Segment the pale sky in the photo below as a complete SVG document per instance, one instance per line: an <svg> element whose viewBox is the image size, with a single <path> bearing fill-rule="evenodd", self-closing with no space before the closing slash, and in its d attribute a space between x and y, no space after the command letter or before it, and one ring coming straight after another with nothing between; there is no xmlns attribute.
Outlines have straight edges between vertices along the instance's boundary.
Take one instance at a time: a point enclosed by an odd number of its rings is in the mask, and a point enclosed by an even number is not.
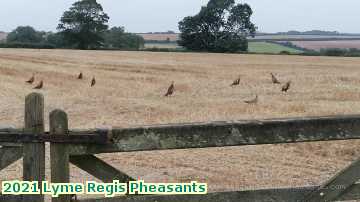
<svg viewBox="0 0 360 202"><path fill-rule="evenodd" d="M301 31L317 29L331 31L335 31L351 33L360 33L360 0L253 0L238 0L238 2L246 2L250 4L254 11L253 22L259 27L259 31L266 32L276 32L292 30L297 30ZM178 31L177 27L178 23L183 17L196 14L200 9L201 6L206 4L208 0L97 0L103 5L105 12L109 14L110 18L109 26L125 26L126 30L130 32L149 32L173 30ZM8 32L20 25L30 25L39 30L54 31L63 12L70 7L76 0L1 0L0 5L0 30Z"/></svg>

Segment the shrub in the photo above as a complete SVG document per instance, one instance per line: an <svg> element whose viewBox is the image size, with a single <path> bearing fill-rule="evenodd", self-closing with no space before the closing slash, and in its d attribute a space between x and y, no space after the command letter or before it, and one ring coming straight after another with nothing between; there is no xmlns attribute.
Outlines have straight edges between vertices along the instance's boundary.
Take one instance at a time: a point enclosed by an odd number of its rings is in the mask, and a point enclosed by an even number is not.
<svg viewBox="0 0 360 202"><path fill-rule="evenodd" d="M321 55L330 56L345 56L347 52L347 50L345 49L333 48L329 48L331 49L321 49L320 51Z"/></svg>
<svg viewBox="0 0 360 202"><path fill-rule="evenodd" d="M21 48L38 49L54 49L55 47L54 45L42 43L0 43L0 48Z"/></svg>
<svg viewBox="0 0 360 202"><path fill-rule="evenodd" d="M292 54L288 51L281 51L280 54L283 55L290 55Z"/></svg>

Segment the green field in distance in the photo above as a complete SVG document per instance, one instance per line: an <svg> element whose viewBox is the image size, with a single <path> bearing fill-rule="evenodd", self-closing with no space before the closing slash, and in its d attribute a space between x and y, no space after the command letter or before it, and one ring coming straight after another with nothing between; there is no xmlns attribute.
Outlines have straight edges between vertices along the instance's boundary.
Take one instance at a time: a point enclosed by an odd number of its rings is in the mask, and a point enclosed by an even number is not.
<svg viewBox="0 0 360 202"><path fill-rule="evenodd" d="M264 42L249 42L249 52L262 53L279 53L283 51L287 51L291 53L302 53L302 51L292 48L287 47L280 45L272 43Z"/></svg>
<svg viewBox="0 0 360 202"><path fill-rule="evenodd" d="M302 53L302 51L292 48L287 47L280 45L272 43L264 42L249 42L249 52L260 53L279 53L283 51L287 51L291 53ZM179 49L182 48L175 43L145 43L145 48L160 48L175 49Z"/></svg>

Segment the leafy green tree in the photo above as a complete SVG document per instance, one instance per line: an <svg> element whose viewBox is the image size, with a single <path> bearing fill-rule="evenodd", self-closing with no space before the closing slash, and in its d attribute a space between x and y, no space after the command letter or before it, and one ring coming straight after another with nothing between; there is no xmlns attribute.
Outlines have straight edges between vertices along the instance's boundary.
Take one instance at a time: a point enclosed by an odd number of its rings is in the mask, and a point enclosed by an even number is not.
<svg viewBox="0 0 360 202"><path fill-rule="evenodd" d="M44 32L37 32L33 27L27 26L19 26L13 31L8 34L6 39L7 43L41 43L43 40Z"/></svg>
<svg viewBox="0 0 360 202"><path fill-rule="evenodd" d="M74 3L71 8L67 11L65 11L62 17L58 26L58 30L60 30L63 35L65 40L70 44L80 49L88 49L97 48L101 46L104 40L102 36L108 28L108 24L109 16L103 11L103 7L95 0L81 0Z"/></svg>
<svg viewBox="0 0 360 202"><path fill-rule="evenodd" d="M63 35L62 34L58 32L59 33L48 32L46 35L46 43L52 45L57 48L65 48L69 46L66 42Z"/></svg>
<svg viewBox="0 0 360 202"><path fill-rule="evenodd" d="M185 17L179 24L180 36L179 45L180 45L190 50L199 51L222 52L228 52L247 51L248 47L247 38L249 36L254 36L256 31L256 26L251 21L251 17L253 13L251 7L247 4L235 4L235 0L210 0L206 6L202 7L199 13L194 16Z"/></svg>
<svg viewBox="0 0 360 202"><path fill-rule="evenodd" d="M135 34L125 32L125 31L124 27L113 27L105 33L105 43L108 48L127 49L135 49L137 50L143 47L144 47L144 38Z"/></svg>

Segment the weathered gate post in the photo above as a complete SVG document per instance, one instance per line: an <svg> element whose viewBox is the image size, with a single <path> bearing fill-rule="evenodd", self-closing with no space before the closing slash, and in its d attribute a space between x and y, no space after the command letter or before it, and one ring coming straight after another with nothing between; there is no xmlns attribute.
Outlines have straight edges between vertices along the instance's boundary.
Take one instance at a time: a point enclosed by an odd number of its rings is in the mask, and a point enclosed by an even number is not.
<svg viewBox="0 0 360 202"><path fill-rule="evenodd" d="M41 184L45 177L45 143L23 143L23 181L38 181L41 190ZM42 135L44 134L44 98L42 94L36 93L32 93L26 97L25 102L25 126L24 131L31 134ZM43 202L45 197L42 195L25 195L22 200L28 202L30 201Z"/></svg>
<svg viewBox="0 0 360 202"><path fill-rule="evenodd" d="M66 144L55 143L51 143L50 149L51 167L51 183L69 183L69 155ZM59 110L55 110L50 113L50 135L68 135L68 121L67 114L63 111ZM57 198L52 199L53 202L70 202L72 196L68 195L62 195Z"/></svg>

